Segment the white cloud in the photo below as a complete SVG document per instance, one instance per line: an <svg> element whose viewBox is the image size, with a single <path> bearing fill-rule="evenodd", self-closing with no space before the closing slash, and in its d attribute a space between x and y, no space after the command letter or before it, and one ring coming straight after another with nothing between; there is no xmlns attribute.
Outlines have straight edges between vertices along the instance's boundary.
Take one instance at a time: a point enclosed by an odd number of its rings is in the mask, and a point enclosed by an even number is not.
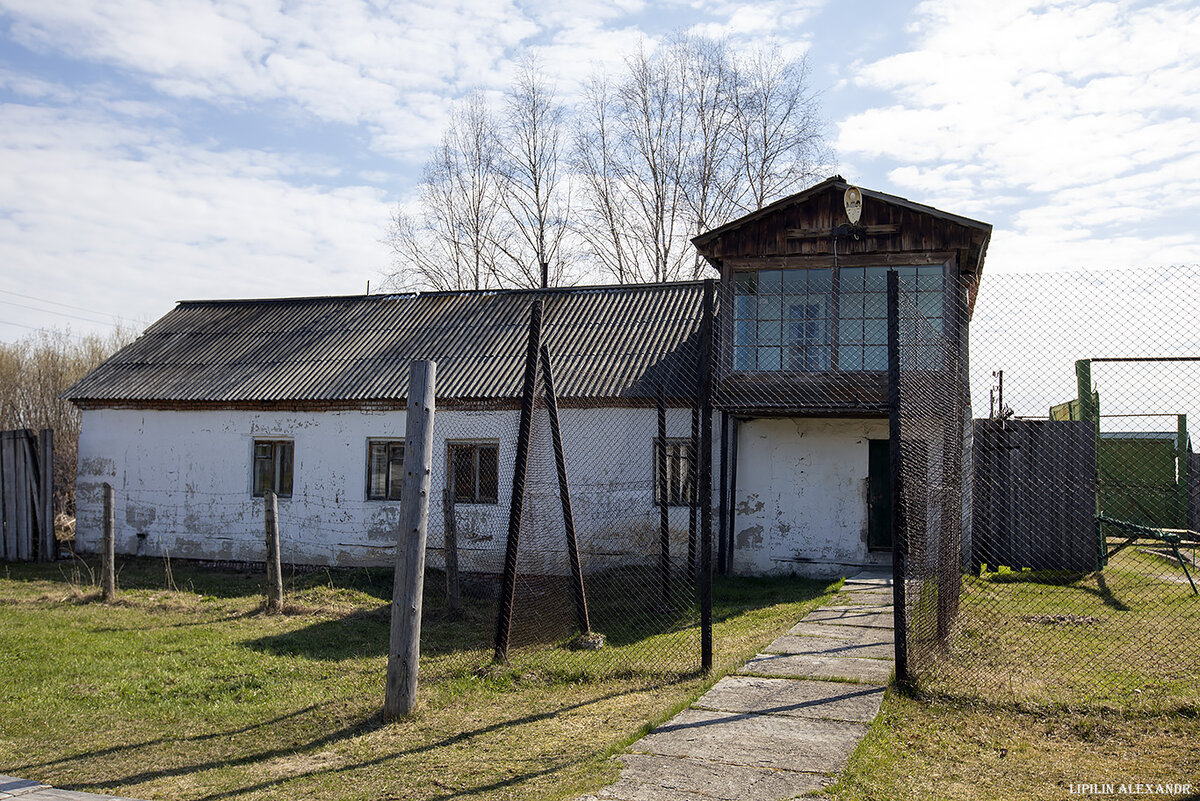
<svg viewBox="0 0 1200 801"><path fill-rule="evenodd" d="M390 5L381 9L371 2L300 3L281 11L278 5L254 0L151 2L144 0L112 0L44 3L39 0L3 0L15 40L29 48L109 64L142 77L160 92L179 98L196 98L235 106L279 99L290 101L321 120L351 125L366 124L379 135L375 145L403 149L428 145L431 140L424 126L408 127L414 121L431 117L416 103L430 94L453 95L477 84L489 84L506 51L539 32L534 22L511 2L472 0L449 5L433 0Z"/></svg>
<svg viewBox="0 0 1200 801"><path fill-rule="evenodd" d="M126 319L153 319L166 312L177 298L218 296L250 297L307 294L353 294L389 263L381 240L390 208L379 190L363 187L328 189L304 184L306 166L298 159L250 151L215 151L183 142L172 131L119 123L94 111L49 109L7 103L0 112L0 250L5 253L5 286L14 291L111 312ZM40 326L48 320L31 312L5 308L3 320ZM22 331L4 326L0 336L14 338Z"/></svg>
<svg viewBox="0 0 1200 801"><path fill-rule="evenodd" d="M1086 262L1099 254L1148 264L1200 260L1200 234L1174 229L1183 213L1194 213L1200 178L1200 8L1191 3L1087 2L1080 0L984 4L969 0L929 0L916 9L915 48L862 66L854 80L861 88L888 91L896 102L855 113L841 124L837 145L841 152L858 159L893 161L888 176L901 193L985 219L1000 218L988 262L997 269ZM1013 198L1026 198L1026 210L1009 218Z"/></svg>

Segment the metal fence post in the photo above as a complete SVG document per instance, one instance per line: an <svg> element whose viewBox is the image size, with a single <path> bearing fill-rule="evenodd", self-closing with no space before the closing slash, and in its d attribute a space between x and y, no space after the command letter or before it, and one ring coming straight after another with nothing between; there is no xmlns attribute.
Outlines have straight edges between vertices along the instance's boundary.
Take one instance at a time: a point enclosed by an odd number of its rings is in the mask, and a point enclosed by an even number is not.
<svg viewBox="0 0 1200 801"><path fill-rule="evenodd" d="M704 304L700 328L699 405L701 413L697 494L702 500L700 508L700 555L701 657L702 670L710 671L713 663L712 606L712 418L712 346L715 297L715 281L709 278L705 283Z"/></svg>
<svg viewBox="0 0 1200 801"><path fill-rule="evenodd" d="M537 298L531 307L529 336L527 343L519 427L514 463L504 570L494 642L494 660L498 662L506 661L510 640L521 527L523 516L524 494L538 369L543 309L543 299Z"/></svg>
<svg viewBox="0 0 1200 801"><path fill-rule="evenodd" d="M910 683L907 654L908 635L905 584L908 550L906 519L903 502L901 416L899 325L899 275L894 269L887 272L888 346L889 447L893 537L893 600L896 681L904 687Z"/></svg>

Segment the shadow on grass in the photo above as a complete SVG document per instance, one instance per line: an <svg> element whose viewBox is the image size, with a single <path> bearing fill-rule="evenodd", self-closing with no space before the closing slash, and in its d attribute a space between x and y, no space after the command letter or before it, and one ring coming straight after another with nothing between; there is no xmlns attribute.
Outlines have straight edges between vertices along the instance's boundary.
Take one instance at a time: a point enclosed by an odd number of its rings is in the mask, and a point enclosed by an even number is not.
<svg viewBox="0 0 1200 801"><path fill-rule="evenodd" d="M16 766L14 770L21 772L67 764L85 758L90 759L117 755L122 753L165 744L197 743L231 737L268 727L272 727L284 722L315 711L319 705L315 704L271 719L239 728L199 735L176 737L164 737L146 741L94 750L63 757L57 759Z"/></svg>
<svg viewBox="0 0 1200 801"><path fill-rule="evenodd" d="M699 636L700 609L693 586L680 578L669 583L665 597L653 575L637 568L593 574L587 577L589 609L593 630L603 633L611 647L634 646L656 636L692 630ZM261 637L246 644L251 648L278 655L328 660L383 656L387 652L390 621L388 603L372 609L356 611L338 618L318 621L297 630ZM464 616L455 620L447 614L439 574L430 574L424 587L421 652L430 657L469 651L492 651L495 628L496 597L468 598ZM515 600L511 647L538 645L556 647L577 633L569 583L565 577L522 577ZM789 578L758 579L714 577L713 624L719 624L753 610L783 603L804 603L829 592L830 582Z"/></svg>
<svg viewBox="0 0 1200 801"><path fill-rule="evenodd" d="M85 788L115 789L157 780L195 774L210 770L252 765L286 756L291 757L323 749L343 741L381 729L388 725L377 712L342 728L306 742L262 750L238 757L215 759L166 769L145 771L102 782L58 786L66 790L81 790ZM469 730L411 748L386 753L368 759L305 771L283 778L270 779L251 785L203 796L197 801L215 801L276 787L281 783L330 773L356 770L377 765L402 757L416 755L466 742L474 738L511 727L534 723L600 702L631 694L634 689L611 693ZM159 742L113 748L112 752L129 751ZM495 785L501 787L521 781L523 777L517 776ZM481 788L473 788L441 797L451 798L466 792L478 792ZM311 707L284 717L294 717L315 709ZM230 733L203 735L203 739L226 736ZM552 768L525 777L548 773L559 768ZM269 724L256 724L245 731Z"/></svg>
<svg viewBox="0 0 1200 801"><path fill-rule="evenodd" d="M1116 597L1110 588L1102 572L1097 572L1095 575L1098 586L1096 590L1086 587L1080 588L1085 591L1096 595L1108 606L1118 611L1133 611L1131 607Z"/></svg>
<svg viewBox="0 0 1200 801"><path fill-rule="evenodd" d="M1165 706L1131 707L1124 705L1119 707L1102 705L1096 706L1078 702L1039 702L1028 700L995 700L973 694L969 691L958 692L905 685L893 681L889 690L904 697L923 702L939 703L950 707L977 712L998 713L1014 713L1035 716L1058 713L1089 714L1109 715L1126 720L1141 719L1149 720L1167 717L1176 717L1189 720L1200 719L1200 704L1184 701Z"/></svg>

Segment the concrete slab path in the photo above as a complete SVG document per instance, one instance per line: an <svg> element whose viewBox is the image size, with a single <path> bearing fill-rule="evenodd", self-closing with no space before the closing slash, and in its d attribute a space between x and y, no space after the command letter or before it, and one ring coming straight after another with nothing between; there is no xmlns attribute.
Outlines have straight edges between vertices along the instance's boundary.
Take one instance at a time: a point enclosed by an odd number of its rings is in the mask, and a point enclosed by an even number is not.
<svg viewBox="0 0 1200 801"><path fill-rule="evenodd" d="M136 799L63 790L34 781L4 775L0 775L0 799L19 799L19 801L136 801Z"/></svg>
<svg viewBox="0 0 1200 801"><path fill-rule="evenodd" d="M718 799L722 801L778 801L825 786L841 770L877 714L894 667L890 572L865 571L847 579L833 602L812 612L733 674L724 677L691 706L635 743L621 757L621 778L614 784L577 801L686 801L690 799Z"/></svg>

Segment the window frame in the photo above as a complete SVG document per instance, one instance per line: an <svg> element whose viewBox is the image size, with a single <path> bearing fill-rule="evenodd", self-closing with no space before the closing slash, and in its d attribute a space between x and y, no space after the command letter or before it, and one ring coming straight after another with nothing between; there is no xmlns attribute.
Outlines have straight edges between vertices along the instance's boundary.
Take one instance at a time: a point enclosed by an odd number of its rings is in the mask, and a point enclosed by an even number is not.
<svg viewBox="0 0 1200 801"><path fill-rule="evenodd" d="M867 353L887 346L867 343L867 323L877 334L877 316L868 317L865 305L862 317L842 319L842 303L848 296L855 295L862 302L871 295L886 294L865 284L860 288L843 292L842 271L874 269L899 271L903 283L921 274L938 275L940 300L938 321L939 331L952 324L950 292L955 284L952 260L930 261L923 260L900 264L882 264L878 261L856 260L849 264L819 263L801 265L761 267L741 262L728 273L730 308L727 326L730 344L725 356L727 368L731 374L749 375L886 374L886 363L881 366L863 367L868 364L878 365L877 353ZM780 305L790 295L783 288L788 282L787 273L791 271L807 273L814 270L829 270L828 296L820 288L814 297L823 299L807 305L825 304L825 317L817 318L807 309L802 319L792 319L780 308L782 339L777 343L762 339L760 299L761 273L780 272ZM779 350L778 366L760 367L760 350ZM923 297L932 294L923 288L919 279L911 292L915 301L924 305ZM799 332L798 351L790 354L789 326ZM853 330L856 321L862 332L857 341L842 340L846 333ZM740 293L741 286L753 286L753 292ZM822 322L827 324L823 333L816 327ZM800 370L793 366L802 363L808 365ZM742 341L738 334L751 337ZM825 341L819 342L821 332Z"/></svg>
<svg viewBox="0 0 1200 801"><path fill-rule="evenodd" d="M394 438L375 437L367 439L366 457L365 496L366 501L377 501L392 502L401 500L403 466L406 449L406 440L402 438ZM384 495L373 495L374 466L373 461L373 449L378 446L383 446L387 448L384 476ZM400 460L398 464L393 458L393 450L398 446L400 450ZM399 482L393 474L393 469L398 467L401 474Z"/></svg>
<svg viewBox="0 0 1200 801"><path fill-rule="evenodd" d="M455 505L499 505L500 481L499 439L457 439L446 441L446 486L448 490L452 479L454 483L453 501ZM463 498L454 472L456 467L453 457L455 448L470 447L473 453L472 470L474 479L472 491L467 498ZM484 448L495 451L495 497L481 493L481 452Z"/></svg>
<svg viewBox="0 0 1200 801"><path fill-rule="evenodd" d="M690 507L695 495L693 481L695 464L692 439L688 437L666 437L666 443L668 450L666 456L667 472L667 508ZM655 507L662 506L659 469L662 440L657 436L652 439L652 459L653 503Z"/></svg>
<svg viewBox="0 0 1200 801"><path fill-rule="evenodd" d="M268 490L274 492L277 498L285 499L293 496L295 477L294 439L275 437L253 437L251 443L251 456L250 487L252 497L262 498ZM265 458L259 456L258 452L261 445L270 447L271 478L270 486L259 486L259 462ZM282 490L281 481L286 474L288 482L286 492ZM280 458L286 454L286 459ZM286 461L286 471L283 469Z"/></svg>

